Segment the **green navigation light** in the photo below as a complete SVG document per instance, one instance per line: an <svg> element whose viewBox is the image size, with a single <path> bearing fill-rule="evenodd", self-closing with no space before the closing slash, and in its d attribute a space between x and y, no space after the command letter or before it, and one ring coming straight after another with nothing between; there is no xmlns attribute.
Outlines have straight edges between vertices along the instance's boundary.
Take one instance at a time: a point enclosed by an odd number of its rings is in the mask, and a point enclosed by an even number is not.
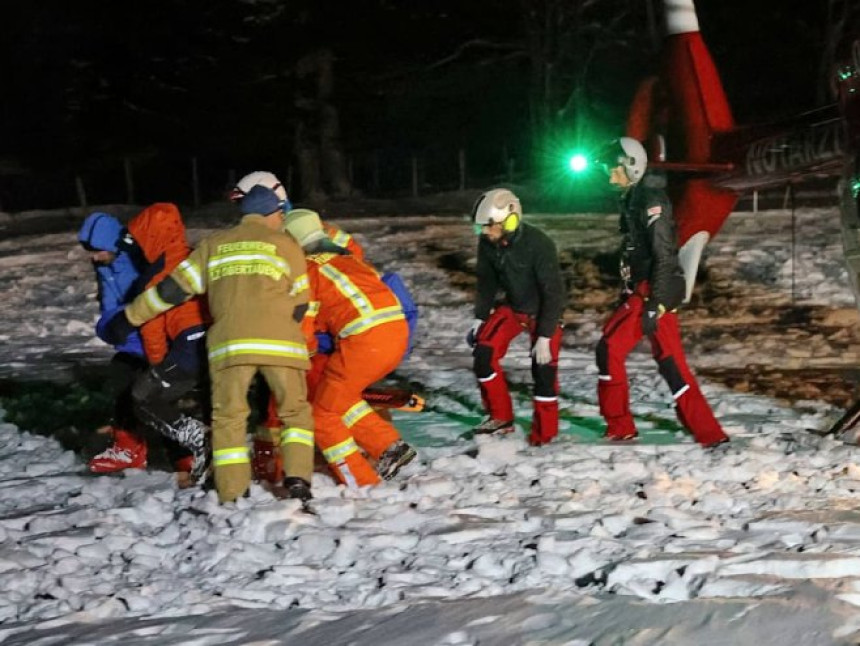
<svg viewBox="0 0 860 646"><path fill-rule="evenodd" d="M578 153L571 156L568 162L568 166L574 173L578 173L582 172L587 169L588 163L587 158L582 154Z"/></svg>

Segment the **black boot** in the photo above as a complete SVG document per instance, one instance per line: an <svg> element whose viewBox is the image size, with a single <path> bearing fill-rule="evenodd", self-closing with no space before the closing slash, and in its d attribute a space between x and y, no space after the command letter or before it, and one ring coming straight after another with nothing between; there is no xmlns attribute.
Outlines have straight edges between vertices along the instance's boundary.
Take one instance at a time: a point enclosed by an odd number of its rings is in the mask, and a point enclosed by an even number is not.
<svg viewBox="0 0 860 646"><path fill-rule="evenodd" d="M283 487L286 493L286 497L300 500L304 504L312 499L310 484L302 478L291 476L284 478Z"/></svg>

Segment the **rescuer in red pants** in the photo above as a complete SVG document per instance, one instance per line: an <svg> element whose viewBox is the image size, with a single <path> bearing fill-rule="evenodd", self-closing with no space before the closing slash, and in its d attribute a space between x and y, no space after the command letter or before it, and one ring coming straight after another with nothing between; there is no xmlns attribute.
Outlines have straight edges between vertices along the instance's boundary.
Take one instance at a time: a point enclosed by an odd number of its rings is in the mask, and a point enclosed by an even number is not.
<svg viewBox="0 0 860 646"><path fill-rule="evenodd" d="M629 405L629 387L625 363L627 357L644 335L648 337L659 372L670 388L679 420L703 446L712 446L729 440L714 416L686 362L675 309L682 303L687 289L683 273L678 262L675 225L669 200L663 188L644 179L648 156L641 144L632 138L623 137L608 145L599 158L609 176L610 183L622 190L620 224L623 237L621 271L626 297L606 323L596 351L596 358L599 371L598 396L601 412L607 423L606 437L613 440L633 439L637 433Z"/></svg>

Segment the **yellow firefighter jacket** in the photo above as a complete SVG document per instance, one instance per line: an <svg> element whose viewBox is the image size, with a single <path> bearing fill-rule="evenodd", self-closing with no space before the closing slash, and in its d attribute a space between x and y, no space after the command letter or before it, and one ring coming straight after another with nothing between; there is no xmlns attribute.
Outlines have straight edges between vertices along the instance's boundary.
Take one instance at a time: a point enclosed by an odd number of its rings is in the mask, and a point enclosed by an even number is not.
<svg viewBox="0 0 860 646"><path fill-rule="evenodd" d="M209 363L212 370L238 365L282 365L305 369L309 367L308 353L301 327L301 319L310 296L304 254L295 241L283 232L268 228L260 215L245 215L238 226L207 237L166 279L138 296L125 310L130 324L139 325L195 294L206 293L213 322L207 334Z"/></svg>

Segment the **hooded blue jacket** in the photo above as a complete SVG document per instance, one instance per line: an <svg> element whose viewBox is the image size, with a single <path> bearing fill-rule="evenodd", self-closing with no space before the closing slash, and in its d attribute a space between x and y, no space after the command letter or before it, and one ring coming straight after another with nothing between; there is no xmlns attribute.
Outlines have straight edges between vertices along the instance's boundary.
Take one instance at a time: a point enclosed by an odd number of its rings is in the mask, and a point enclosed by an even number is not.
<svg viewBox="0 0 860 646"><path fill-rule="evenodd" d="M101 315L96 327L96 334L104 340L103 331L108 321L136 296L136 284L139 274L129 254L118 246L124 232L124 227L115 217L105 213L95 212L87 217L78 234L78 239L82 246L89 251L105 250L116 254L115 259L109 264L94 264L98 287L98 297ZM126 352L143 357L144 353L141 338L136 330L122 343L114 346L118 352Z"/></svg>

